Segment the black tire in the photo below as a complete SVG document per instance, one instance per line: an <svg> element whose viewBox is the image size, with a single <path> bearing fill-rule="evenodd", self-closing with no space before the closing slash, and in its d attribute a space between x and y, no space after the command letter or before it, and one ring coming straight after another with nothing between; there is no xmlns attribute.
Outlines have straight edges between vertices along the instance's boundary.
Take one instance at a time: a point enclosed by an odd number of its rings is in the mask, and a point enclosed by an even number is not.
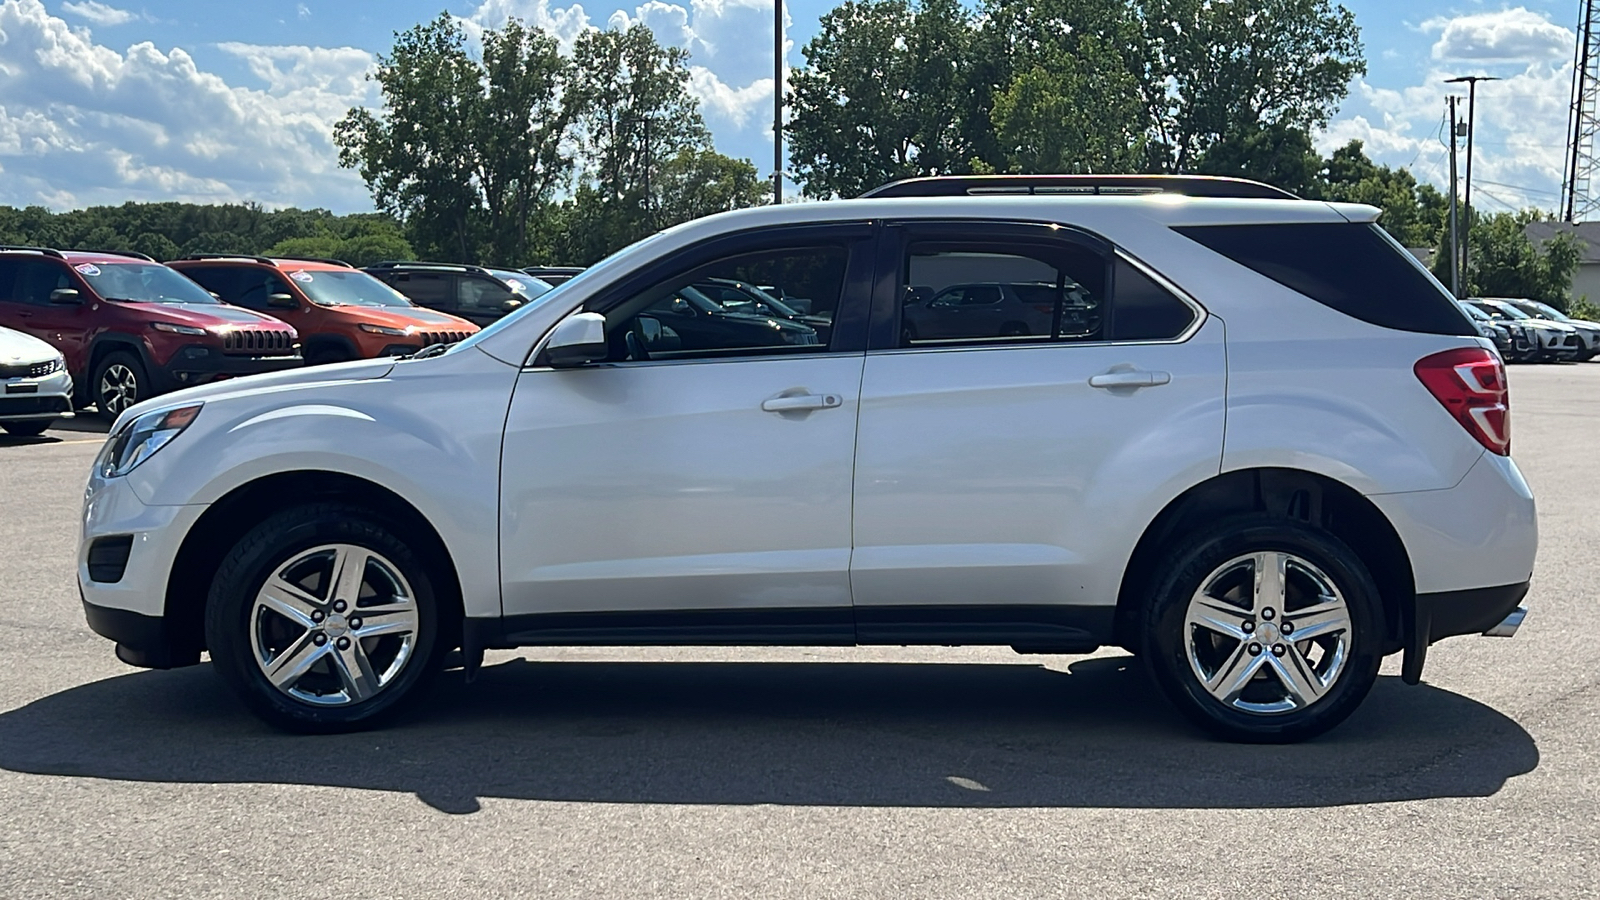
<svg viewBox="0 0 1600 900"><path fill-rule="evenodd" d="M375 727L398 714L429 686L453 644L442 637L453 633L453 614L441 603L434 580L420 553L397 530L363 508L343 504L325 503L294 508L271 516L243 536L224 559L213 579L206 609L206 637L213 664L226 683L255 714L279 729L304 733L335 733ZM265 674L252 645L252 629L262 627L253 614L256 598L266 581L308 551L327 545L352 545L375 553L408 582L416 620L411 651L391 678L366 699L347 700L337 705L317 705L280 690ZM337 683L333 643L324 634L329 651L293 687L297 687L308 677ZM324 588L323 629L330 629L335 619L332 588ZM345 634L356 636L357 608L339 620L352 626Z"/></svg>
<svg viewBox="0 0 1600 900"><path fill-rule="evenodd" d="M101 415L114 420L124 409L153 395L148 374L139 358L130 352L118 350L107 354L94 366L89 387L90 398Z"/></svg>
<svg viewBox="0 0 1600 900"><path fill-rule="evenodd" d="M1360 558L1336 537L1301 521L1259 514L1225 518L1182 538L1167 552L1163 572L1147 602L1140 630L1141 653L1163 693L1184 715L1215 736L1230 741L1253 743L1291 743L1317 736L1339 724L1359 706L1375 683L1382 654L1385 630L1382 603L1374 581ZM1214 573L1240 557L1262 552L1283 552L1313 565L1342 594L1350 625L1343 668L1321 696L1288 712L1247 711L1226 703L1208 691L1190 661L1191 626L1187 624L1190 601ZM1260 672L1247 682L1246 690L1273 692L1287 685L1273 673L1274 660L1262 658ZM1255 647L1254 656L1270 655L1259 641L1232 643L1241 653ZM1202 629L1193 632L1223 646L1215 652L1229 653L1228 638L1214 639ZM1293 639L1275 638L1289 654L1300 654ZM1301 568L1288 583L1303 596L1304 587L1295 588L1295 580L1307 577ZM1295 615L1287 608L1274 615L1278 620ZM1303 642L1315 653L1314 644Z"/></svg>
<svg viewBox="0 0 1600 900"><path fill-rule="evenodd" d="M23 421L0 423L0 428L4 429L8 434L21 437L36 437L42 435L55 420L31 420Z"/></svg>

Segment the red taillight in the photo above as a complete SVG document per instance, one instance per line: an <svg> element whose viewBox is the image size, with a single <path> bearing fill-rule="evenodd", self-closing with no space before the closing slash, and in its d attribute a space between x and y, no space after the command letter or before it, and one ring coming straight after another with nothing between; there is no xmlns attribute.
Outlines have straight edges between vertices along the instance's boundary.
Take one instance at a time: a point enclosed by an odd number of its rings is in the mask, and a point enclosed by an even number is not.
<svg viewBox="0 0 1600 900"><path fill-rule="evenodd" d="M1417 362L1414 368L1417 377L1470 434L1490 451L1500 455L1510 455L1509 398L1505 370L1499 356L1482 347L1454 349L1431 355Z"/></svg>

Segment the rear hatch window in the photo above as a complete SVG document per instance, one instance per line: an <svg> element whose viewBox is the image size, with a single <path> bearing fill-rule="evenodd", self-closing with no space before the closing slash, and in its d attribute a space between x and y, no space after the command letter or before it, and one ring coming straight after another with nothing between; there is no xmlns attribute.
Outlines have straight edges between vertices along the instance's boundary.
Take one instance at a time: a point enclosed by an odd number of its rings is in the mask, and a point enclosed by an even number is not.
<svg viewBox="0 0 1600 900"><path fill-rule="evenodd" d="M1216 252L1322 304L1371 324L1404 331L1476 337L1476 331L1439 283L1419 267L1409 254L1375 225L1366 223L1298 223L1290 224L1195 226L1179 227L1174 230Z"/></svg>

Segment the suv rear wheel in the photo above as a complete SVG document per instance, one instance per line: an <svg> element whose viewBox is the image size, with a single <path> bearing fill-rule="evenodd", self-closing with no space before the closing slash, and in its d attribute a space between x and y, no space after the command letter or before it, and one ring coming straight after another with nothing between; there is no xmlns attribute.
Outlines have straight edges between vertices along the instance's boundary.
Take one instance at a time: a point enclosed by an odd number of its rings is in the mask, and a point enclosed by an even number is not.
<svg viewBox="0 0 1600 900"><path fill-rule="evenodd" d="M1142 650L1162 691L1184 714L1212 733L1227 740L1285 744L1319 735L1343 721L1362 701L1375 682L1382 653L1383 617L1377 588L1362 561L1336 537L1299 521L1262 514L1225 519L1186 537L1174 547L1147 609Z"/></svg>
<svg viewBox="0 0 1600 900"><path fill-rule="evenodd" d="M127 408L149 396L148 377L139 359L132 354L124 351L114 351L104 356L96 366L92 375L90 388L93 402L103 416L114 418Z"/></svg>
<svg viewBox="0 0 1600 900"><path fill-rule="evenodd" d="M217 671L249 707L269 723L286 730L328 733L368 727L390 716L429 682L449 648L440 639L444 617L427 569L403 537L361 507L317 503L273 515L244 536L227 555L213 579L206 616L207 643Z"/></svg>

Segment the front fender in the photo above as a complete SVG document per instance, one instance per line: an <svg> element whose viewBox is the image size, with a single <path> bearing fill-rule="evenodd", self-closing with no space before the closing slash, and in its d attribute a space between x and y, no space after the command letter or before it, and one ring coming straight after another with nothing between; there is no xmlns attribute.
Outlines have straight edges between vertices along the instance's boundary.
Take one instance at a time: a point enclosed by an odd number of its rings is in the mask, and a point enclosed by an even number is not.
<svg viewBox="0 0 1600 900"><path fill-rule="evenodd" d="M130 486L143 502L153 505L207 505L262 477L297 471L331 472L363 479L391 491L414 506L435 528L455 564L468 616L500 615L500 590L497 520L501 436L517 371L478 352L468 351L447 357L398 364L391 376L364 381L306 385L303 389L239 393L210 400L189 430L128 475Z"/></svg>

